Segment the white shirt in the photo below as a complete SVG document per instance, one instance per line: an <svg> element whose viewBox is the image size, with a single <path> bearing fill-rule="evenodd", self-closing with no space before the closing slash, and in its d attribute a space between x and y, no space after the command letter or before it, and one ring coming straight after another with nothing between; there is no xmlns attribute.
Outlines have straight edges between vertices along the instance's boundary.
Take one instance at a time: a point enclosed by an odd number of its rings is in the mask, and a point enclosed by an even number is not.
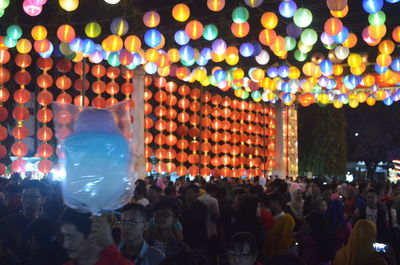
<svg viewBox="0 0 400 265"><path fill-rule="evenodd" d="M142 205L142 206L146 207L149 203L148 199L144 198L137 200L137 203Z"/></svg>
<svg viewBox="0 0 400 265"><path fill-rule="evenodd" d="M281 212L274 216L274 220L276 221L281 217L286 214L284 213L286 212L282 211Z"/></svg>
<svg viewBox="0 0 400 265"><path fill-rule="evenodd" d="M204 194L197 199L207 206L207 233L208 239L209 239L214 236L218 236L217 228L217 224L213 216L218 215L219 215L219 208L217 199L213 198L213 197L206 193Z"/></svg>

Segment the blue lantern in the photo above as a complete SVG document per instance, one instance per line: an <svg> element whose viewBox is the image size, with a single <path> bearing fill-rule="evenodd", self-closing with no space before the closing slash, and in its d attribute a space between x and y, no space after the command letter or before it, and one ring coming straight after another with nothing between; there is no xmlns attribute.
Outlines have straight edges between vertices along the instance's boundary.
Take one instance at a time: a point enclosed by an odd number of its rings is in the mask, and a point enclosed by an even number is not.
<svg viewBox="0 0 400 265"><path fill-rule="evenodd" d="M83 47L83 40L79 38L76 38L70 42L69 45L69 46L72 51L77 53L82 51Z"/></svg>
<svg viewBox="0 0 400 265"><path fill-rule="evenodd" d="M270 67L267 72L267 73L270 78L274 78L278 76L278 69L275 67Z"/></svg>
<svg viewBox="0 0 400 265"><path fill-rule="evenodd" d="M144 68L147 74L155 74L157 71L157 66L156 64L152 62L147 62L149 63L146 63Z"/></svg>
<svg viewBox="0 0 400 265"><path fill-rule="evenodd" d="M221 39L216 39L218 40L214 40L212 44L212 51L217 54L220 55L224 53L225 53L226 49L227 49L227 45L225 41Z"/></svg>
<svg viewBox="0 0 400 265"><path fill-rule="evenodd" d="M50 46L48 50L47 51L43 53L39 53L39 55L43 58L49 58L52 54L54 50L54 47L52 43L50 41Z"/></svg>
<svg viewBox="0 0 400 265"><path fill-rule="evenodd" d="M156 29L151 29L147 30L144 36L145 44L152 48L154 48L160 45L162 40L162 36L160 32Z"/></svg>
<svg viewBox="0 0 400 265"><path fill-rule="evenodd" d="M393 101L392 97L388 96L387 98L383 100L384 104L387 106L389 106L393 104L394 100Z"/></svg>
<svg viewBox="0 0 400 265"><path fill-rule="evenodd" d="M209 48L203 48L200 53L200 55L206 59L206 60L210 60L212 57L212 50Z"/></svg>
<svg viewBox="0 0 400 265"><path fill-rule="evenodd" d="M95 51L96 47L96 45L93 40L89 39L85 39L83 42L83 46L82 51L84 54L90 54Z"/></svg>
<svg viewBox="0 0 400 265"><path fill-rule="evenodd" d="M333 36L334 41L337 43L342 43L347 40L347 39L349 35L349 29L348 31L347 27L343 26L342 31L336 35Z"/></svg>
<svg viewBox="0 0 400 265"><path fill-rule="evenodd" d="M288 77L290 70L289 72L289 67L285 65L283 65L278 68L279 75L281 78L285 78Z"/></svg>
<svg viewBox="0 0 400 265"><path fill-rule="evenodd" d="M181 59L185 61L188 61L193 59L194 57L194 50L191 46L187 45L183 46L179 49L179 54Z"/></svg>
<svg viewBox="0 0 400 265"><path fill-rule="evenodd" d="M250 43L243 43L242 45L241 43L240 50L239 48L240 54L244 57L249 57L253 55L254 51L254 46Z"/></svg>
<svg viewBox="0 0 400 265"><path fill-rule="evenodd" d="M376 13L380 11L382 9L383 5L383 0L363 0L363 7L366 12L370 14Z"/></svg>
<svg viewBox="0 0 400 265"><path fill-rule="evenodd" d="M224 70L220 69L216 70L214 73L214 77L217 82L220 82L225 80L226 76L226 74Z"/></svg>
<svg viewBox="0 0 400 265"><path fill-rule="evenodd" d="M282 1L279 6L279 12L282 16L286 18L290 18L294 16L294 15L297 10L297 6L295 2L291 0L289 1Z"/></svg>
<svg viewBox="0 0 400 265"><path fill-rule="evenodd" d="M180 30L176 32L174 37L175 41L178 45L185 45L189 43L190 39L187 35L185 31L184 30Z"/></svg>
<svg viewBox="0 0 400 265"><path fill-rule="evenodd" d="M327 59L324 59L320 64L320 68L322 73L330 73L328 72L332 71L333 65L331 61Z"/></svg>
<svg viewBox="0 0 400 265"><path fill-rule="evenodd" d="M393 71L399 72L400 70L400 58L397 58L393 59L393 60L390 66L391 67Z"/></svg>
<svg viewBox="0 0 400 265"><path fill-rule="evenodd" d="M388 69L388 67L382 67L377 64L375 64L375 70L378 74L382 74L386 72Z"/></svg>

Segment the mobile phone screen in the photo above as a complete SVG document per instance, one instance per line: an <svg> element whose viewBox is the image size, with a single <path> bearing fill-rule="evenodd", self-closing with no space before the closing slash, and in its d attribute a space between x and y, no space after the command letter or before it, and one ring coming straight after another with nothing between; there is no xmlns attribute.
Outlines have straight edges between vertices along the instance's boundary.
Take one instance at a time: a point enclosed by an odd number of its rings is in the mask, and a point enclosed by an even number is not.
<svg viewBox="0 0 400 265"><path fill-rule="evenodd" d="M380 243L373 243L373 245L374 249L378 252L386 252L387 246L386 244Z"/></svg>

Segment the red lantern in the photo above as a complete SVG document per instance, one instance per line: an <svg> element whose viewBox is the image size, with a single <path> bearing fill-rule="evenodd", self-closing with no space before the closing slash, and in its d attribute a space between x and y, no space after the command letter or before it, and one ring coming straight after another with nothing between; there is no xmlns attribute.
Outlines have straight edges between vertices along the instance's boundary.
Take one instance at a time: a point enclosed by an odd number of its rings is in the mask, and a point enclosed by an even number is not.
<svg viewBox="0 0 400 265"><path fill-rule="evenodd" d="M38 170L43 173L46 174L50 173L53 168L53 162L51 160L45 159L41 161L40 161L38 165Z"/></svg>
<svg viewBox="0 0 400 265"><path fill-rule="evenodd" d="M0 67L0 83L4 83L3 84L9 81L10 77L10 73L9 70L3 67Z"/></svg>
<svg viewBox="0 0 400 265"><path fill-rule="evenodd" d="M56 101L59 103L70 104L72 103L72 99L71 95L70 95L66 93L63 93L59 94Z"/></svg>
<svg viewBox="0 0 400 265"><path fill-rule="evenodd" d="M5 146L4 145L0 145L0 159L1 159L7 156L7 150Z"/></svg>
<svg viewBox="0 0 400 265"><path fill-rule="evenodd" d="M6 127L0 125L0 141L1 141L5 140L8 136L8 132Z"/></svg>
<svg viewBox="0 0 400 265"><path fill-rule="evenodd" d="M27 161L25 161L20 158L18 158L18 159L12 162L11 167L13 172L21 173L27 171L25 170L26 162Z"/></svg>
<svg viewBox="0 0 400 265"><path fill-rule="evenodd" d="M40 157L44 158L48 158L52 156L53 154L53 149L51 145L47 143L42 143L38 146L37 151L37 155Z"/></svg>
<svg viewBox="0 0 400 265"><path fill-rule="evenodd" d="M30 99L30 94L28 90L24 88L17 89L14 93L13 97L14 99L17 103L22 104L27 103Z"/></svg>
<svg viewBox="0 0 400 265"><path fill-rule="evenodd" d="M21 140L27 137L29 133L29 131L27 127L23 125L22 126L18 126L13 128L12 132L12 136L17 139L20 140Z"/></svg>
<svg viewBox="0 0 400 265"><path fill-rule="evenodd" d="M53 101L53 97L52 93L46 90L45 91L41 91L37 96L37 100L40 105L45 106L49 105Z"/></svg>
<svg viewBox="0 0 400 265"><path fill-rule="evenodd" d="M188 159L188 154L184 152L179 152L176 157L176 160L181 163L185 163Z"/></svg>
<svg viewBox="0 0 400 265"><path fill-rule="evenodd" d="M11 151L14 156L21 157L25 156L28 152L28 146L23 142L16 142L12 145L11 150Z"/></svg>
<svg viewBox="0 0 400 265"><path fill-rule="evenodd" d="M58 77L56 81L56 85L59 89L64 90L69 89L71 87L72 83L71 79L68 77L64 75L59 77Z"/></svg>
<svg viewBox="0 0 400 265"><path fill-rule="evenodd" d="M199 170L198 166L192 165L189 169L189 174L192 176L197 176L199 174Z"/></svg>
<svg viewBox="0 0 400 265"><path fill-rule="evenodd" d="M53 137L53 132L51 128L47 127L41 127L43 128L39 128L36 134L38 139L42 141L48 141L52 139Z"/></svg>
<svg viewBox="0 0 400 265"><path fill-rule="evenodd" d="M102 97L100 96L95 97L92 101L92 106L96 108L105 108L106 104L106 100Z"/></svg>
<svg viewBox="0 0 400 265"><path fill-rule="evenodd" d="M181 165L177 167L176 170L176 174L179 176L186 176L188 170L185 166Z"/></svg>
<svg viewBox="0 0 400 265"><path fill-rule="evenodd" d="M53 83L53 78L48 74L42 74L38 76L36 81L38 86L44 89L46 89L50 87Z"/></svg>
<svg viewBox="0 0 400 265"><path fill-rule="evenodd" d="M29 117L29 113L28 109L24 106L20 105L22 106L16 106L18 107L14 108L12 115L15 120L20 121L24 121L28 119Z"/></svg>

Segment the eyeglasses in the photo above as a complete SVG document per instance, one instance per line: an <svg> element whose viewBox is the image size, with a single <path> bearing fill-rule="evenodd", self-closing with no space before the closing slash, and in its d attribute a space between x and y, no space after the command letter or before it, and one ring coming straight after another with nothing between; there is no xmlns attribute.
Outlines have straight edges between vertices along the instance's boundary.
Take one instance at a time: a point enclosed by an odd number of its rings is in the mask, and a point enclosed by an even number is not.
<svg viewBox="0 0 400 265"><path fill-rule="evenodd" d="M122 226L137 226L135 225L146 223L142 221L142 222L137 221L133 220L120 220L122 221L118 221L118 224Z"/></svg>

